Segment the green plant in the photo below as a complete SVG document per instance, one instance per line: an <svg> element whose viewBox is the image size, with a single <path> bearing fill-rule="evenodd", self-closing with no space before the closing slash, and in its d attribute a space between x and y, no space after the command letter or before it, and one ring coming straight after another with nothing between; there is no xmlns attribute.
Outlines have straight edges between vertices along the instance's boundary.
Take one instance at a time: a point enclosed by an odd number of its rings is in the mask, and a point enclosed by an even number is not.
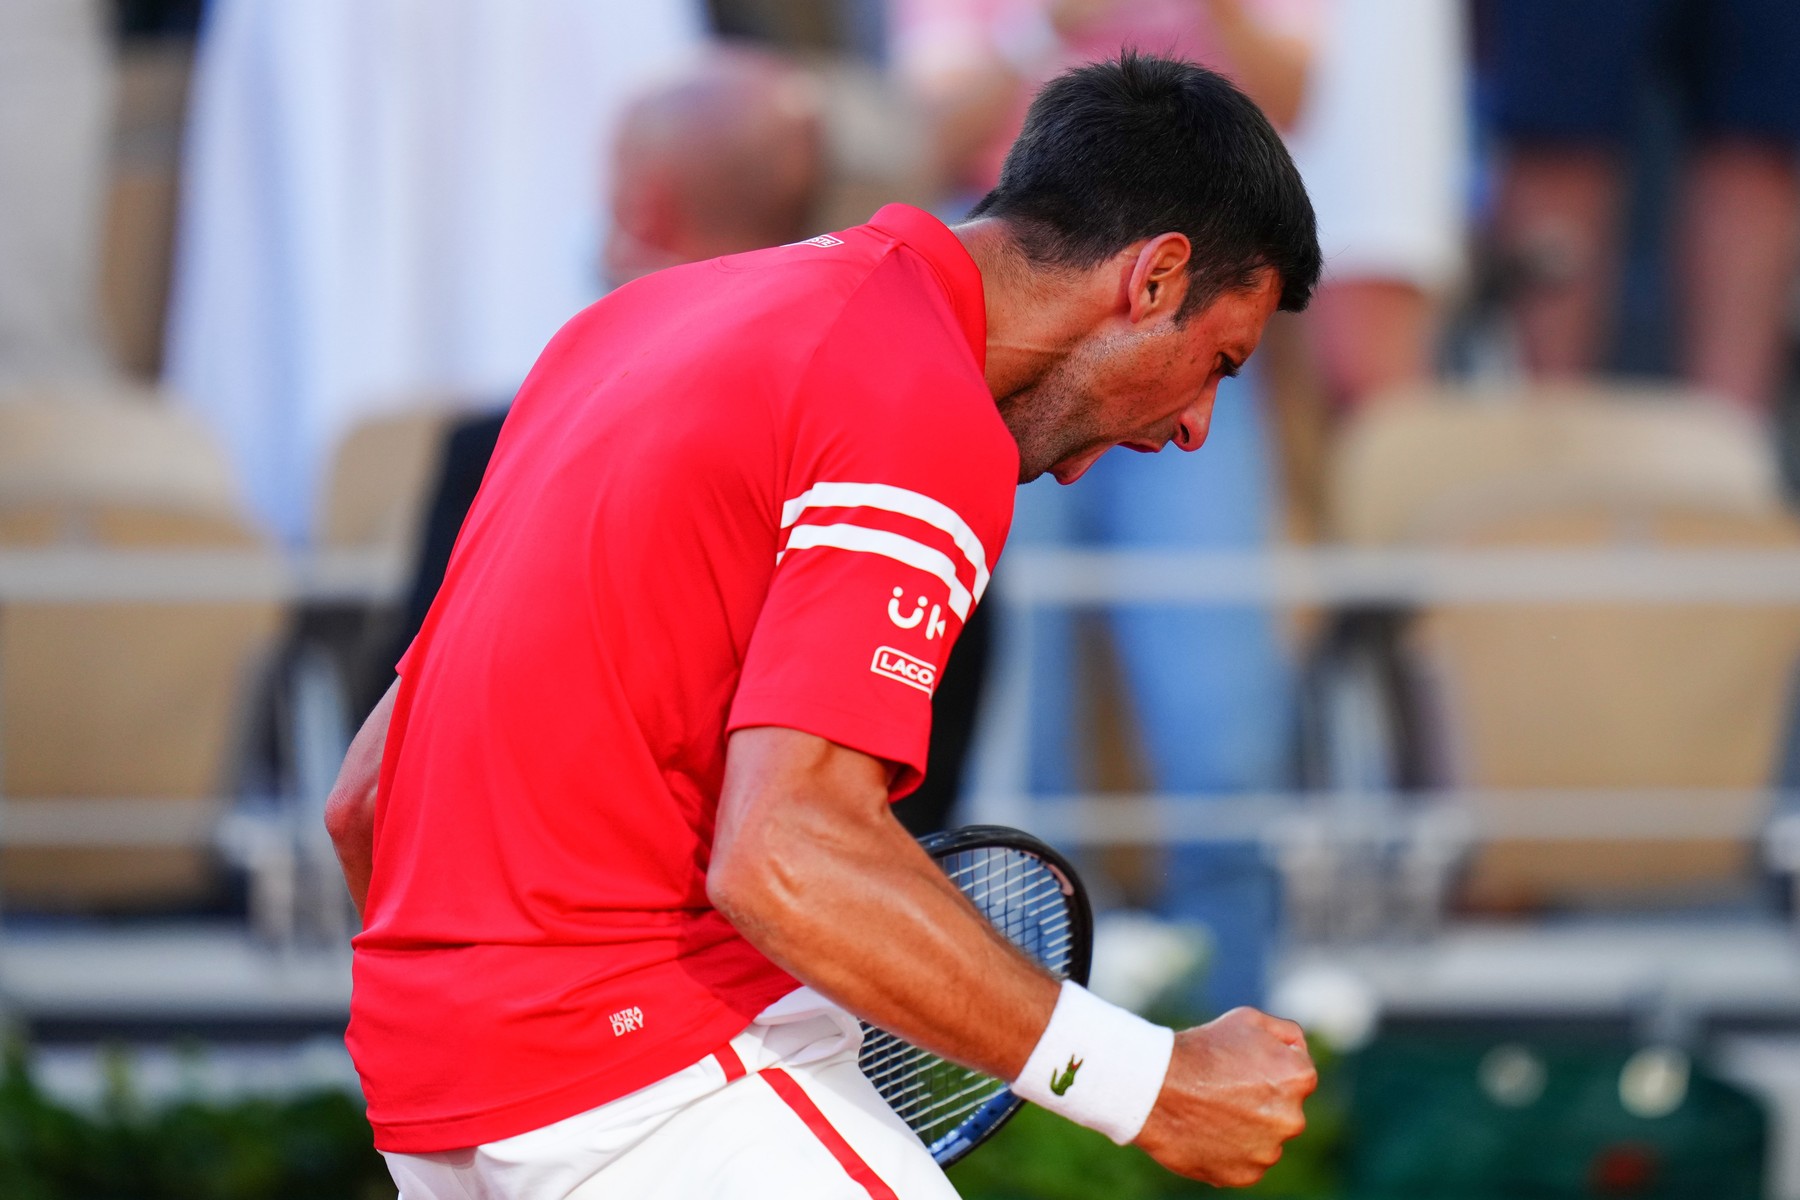
<svg viewBox="0 0 1800 1200"><path fill-rule="evenodd" d="M24 1047L13 1044L0 1064L0 1197L12 1200L391 1200L394 1190L356 1097L328 1089L284 1098L246 1098L225 1102L189 1098L159 1106L147 1105L133 1092L129 1062L121 1053L109 1060L107 1097L95 1112L78 1111L49 1099L34 1083ZM1182 1200L1224 1194L1169 1174L1143 1154L1028 1105L1007 1128L950 1172L964 1200ZM1338 1073L1333 1057L1315 1048L1323 1080L1320 1093L1308 1104L1309 1128L1259 1186L1232 1194L1278 1200L1331 1200L1336 1196L1343 1122Z"/></svg>
<svg viewBox="0 0 1800 1200"><path fill-rule="evenodd" d="M128 1066L121 1056L110 1065L108 1097L96 1113L79 1112L55 1103L35 1086L24 1049L14 1044L0 1069L0 1195L10 1200L228 1200L392 1200L393 1188L356 1098L338 1091L320 1091L283 1098L249 1098L226 1103L187 1098L158 1108L140 1104L130 1089Z"/></svg>

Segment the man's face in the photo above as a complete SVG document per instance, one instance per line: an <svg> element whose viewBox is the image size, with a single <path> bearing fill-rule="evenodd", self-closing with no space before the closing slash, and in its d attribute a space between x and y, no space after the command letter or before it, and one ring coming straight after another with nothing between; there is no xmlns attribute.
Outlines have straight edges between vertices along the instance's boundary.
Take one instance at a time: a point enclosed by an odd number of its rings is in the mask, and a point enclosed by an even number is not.
<svg viewBox="0 0 1800 1200"><path fill-rule="evenodd" d="M1250 288L1225 294L1178 325L1171 314L1136 323L1123 316L1113 318L1075 345L1059 363L1030 386L1003 399L999 406L1021 452L1020 483L1027 482L1048 471L1064 484L1072 483L1115 444L1152 454L1171 442L1187 451L1197 450L1206 438L1218 381L1236 372L1257 346L1266 322L1279 306L1280 284L1274 271L1264 271Z"/></svg>

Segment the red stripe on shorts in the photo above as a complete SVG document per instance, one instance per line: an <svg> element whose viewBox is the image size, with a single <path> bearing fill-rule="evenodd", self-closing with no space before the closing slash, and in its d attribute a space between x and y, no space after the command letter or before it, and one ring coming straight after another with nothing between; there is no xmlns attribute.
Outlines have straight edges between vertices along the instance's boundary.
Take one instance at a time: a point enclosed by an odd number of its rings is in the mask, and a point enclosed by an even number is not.
<svg viewBox="0 0 1800 1200"><path fill-rule="evenodd" d="M712 1055L723 1070L727 1084L744 1077L747 1071L740 1057L728 1042Z"/></svg>
<svg viewBox="0 0 1800 1200"><path fill-rule="evenodd" d="M873 1200L898 1200L896 1194L868 1165L833 1126L807 1093L783 1070L777 1068L760 1071L760 1076L800 1118L814 1135L832 1154L850 1177L864 1188Z"/></svg>

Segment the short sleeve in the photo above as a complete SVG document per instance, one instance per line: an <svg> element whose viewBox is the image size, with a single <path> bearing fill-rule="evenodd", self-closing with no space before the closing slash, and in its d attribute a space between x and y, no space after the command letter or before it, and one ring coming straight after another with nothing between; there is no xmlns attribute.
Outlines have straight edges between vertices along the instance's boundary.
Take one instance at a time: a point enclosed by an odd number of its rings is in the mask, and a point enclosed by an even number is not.
<svg viewBox="0 0 1800 1200"><path fill-rule="evenodd" d="M749 647L728 728L770 725L800 729L897 765L894 799L912 790L923 777L930 730L931 699L951 648L986 589L1010 524L1018 457L962 332L905 297L933 282L908 275L930 269L916 259L883 268L889 278L863 285L817 355L790 413L792 456L779 499L778 562Z"/></svg>

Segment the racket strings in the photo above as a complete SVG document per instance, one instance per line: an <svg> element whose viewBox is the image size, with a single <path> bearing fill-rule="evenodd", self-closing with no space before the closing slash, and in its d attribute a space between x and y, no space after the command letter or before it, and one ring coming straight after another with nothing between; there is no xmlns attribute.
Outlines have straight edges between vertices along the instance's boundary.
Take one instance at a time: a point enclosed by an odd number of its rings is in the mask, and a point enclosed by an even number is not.
<svg viewBox="0 0 1800 1200"><path fill-rule="evenodd" d="M1061 877L1037 856L1016 847L994 846L961 850L939 858L940 866L984 917L1017 948L1058 977L1068 975L1075 942L1070 903ZM859 1065L894 1110L929 1147L949 1137L1006 1089L1005 1082L947 1061L882 1030L867 1027Z"/></svg>

